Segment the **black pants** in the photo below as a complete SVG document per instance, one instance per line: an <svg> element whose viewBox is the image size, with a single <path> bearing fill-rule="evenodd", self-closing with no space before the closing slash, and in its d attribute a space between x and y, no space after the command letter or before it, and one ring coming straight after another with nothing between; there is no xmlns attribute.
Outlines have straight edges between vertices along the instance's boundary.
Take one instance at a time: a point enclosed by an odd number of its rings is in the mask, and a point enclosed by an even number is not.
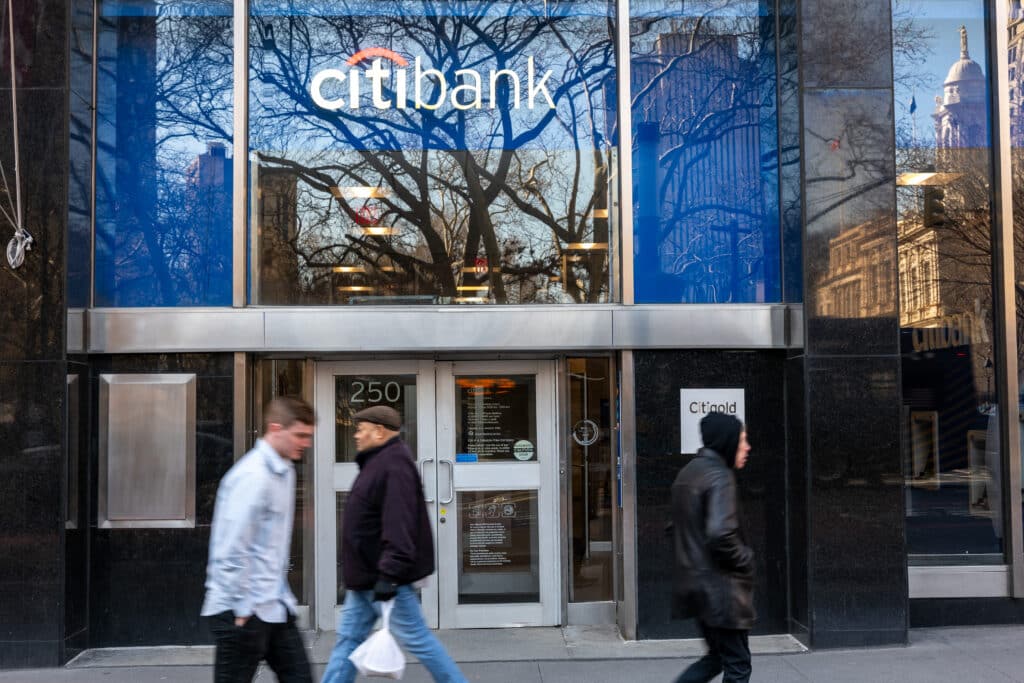
<svg viewBox="0 0 1024 683"><path fill-rule="evenodd" d="M699 622L700 629L708 647L708 653L689 667L681 674L675 683L706 683L724 671L722 683L748 683L751 675L751 657L748 642L748 631L716 628Z"/></svg>
<svg viewBox="0 0 1024 683"><path fill-rule="evenodd" d="M227 611L208 617L209 627L215 638L216 648L214 671L214 683L251 683L260 661L264 658L281 683L312 683L312 675L304 644L295 624L294 617L290 615L285 623L266 623L253 614L241 628L235 625L233 612Z"/></svg>

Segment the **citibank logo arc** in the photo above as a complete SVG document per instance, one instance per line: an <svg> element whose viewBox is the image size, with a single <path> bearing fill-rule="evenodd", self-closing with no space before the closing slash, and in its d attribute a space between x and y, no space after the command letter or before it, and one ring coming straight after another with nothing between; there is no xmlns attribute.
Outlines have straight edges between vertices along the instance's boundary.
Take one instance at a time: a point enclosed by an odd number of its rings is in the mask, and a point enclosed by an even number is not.
<svg viewBox="0 0 1024 683"><path fill-rule="evenodd" d="M548 70L538 77L534 57L527 58L525 75L511 69L493 69L485 73L472 69L458 69L453 74L459 84L453 86L439 69L425 68L422 59L416 56L410 72L410 61L388 48L372 47L356 52L346 62L348 69L327 68L315 73L310 85L310 94L315 104L324 110L335 111L345 108L359 109L367 98L375 109L440 109L447 101L453 108L462 110L496 108L497 91L504 81L509 90L511 108L518 109L522 106L532 110L536 107L554 109L555 105L547 83L553 72ZM338 84L330 86L331 96L324 95L325 85L332 81ZM384 87L390 82L393 98L385 96ZM370 68L360 68L360 64L371 60Z"/></svg>

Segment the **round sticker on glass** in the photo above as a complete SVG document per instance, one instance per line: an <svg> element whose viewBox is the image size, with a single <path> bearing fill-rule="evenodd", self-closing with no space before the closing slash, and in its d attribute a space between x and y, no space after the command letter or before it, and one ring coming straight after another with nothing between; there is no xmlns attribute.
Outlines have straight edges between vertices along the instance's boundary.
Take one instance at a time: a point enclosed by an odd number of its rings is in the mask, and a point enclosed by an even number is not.
<svg viewBox="0 0 1024 683"><path fill-rule="evenodd" d="M513 454L515 458L521 461L526 461L531 460L534 456L534 446L529 440L518 440L513 446Z"/></svg>

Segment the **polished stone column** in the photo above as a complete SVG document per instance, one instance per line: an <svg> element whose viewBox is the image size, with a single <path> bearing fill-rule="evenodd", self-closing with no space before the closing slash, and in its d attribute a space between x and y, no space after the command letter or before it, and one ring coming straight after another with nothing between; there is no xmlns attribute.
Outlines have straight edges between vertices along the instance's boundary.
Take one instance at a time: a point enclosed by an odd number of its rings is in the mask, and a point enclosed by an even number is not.
<svg viewBox="0 0 1024 683"><path fill-rule="evenodd" d="M66 453L67 364L65 346L65 260L68 158L67 121L69 91L67 69L68 4L63 0L14 3L14 58L17 87L22 212L24 225L36 241L21 267L13 270L0 256L0 429L4 449L0 453L0 607L0 668L58 665L64 651L64 492ZM7 16L5 11L0 46L0 158L9 189L0 188L0 206L13 215L15 187L11 74ZM0 242L5 248L15 229L6 219L0 219Z"/></svg>
<svg viewBox="0 0 1024 683"><path fill-rule="evenodd" d="M819 648L906 642L908 603L899 427L900 411L898 314L896 304L897 237L896 233L891 18L890 0L851 3L838 0L802 0L799 43L802 117L801 150L805 340L803 351L788 358L787 385L790 425L791 629ZM889 278L892 294L881 297L877 281Z"/></svg>

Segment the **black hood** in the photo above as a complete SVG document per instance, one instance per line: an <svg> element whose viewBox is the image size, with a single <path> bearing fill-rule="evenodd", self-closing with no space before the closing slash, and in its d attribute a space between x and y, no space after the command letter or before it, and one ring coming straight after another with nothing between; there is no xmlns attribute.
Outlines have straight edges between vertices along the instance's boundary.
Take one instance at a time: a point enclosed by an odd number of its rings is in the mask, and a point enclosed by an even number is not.
<svg viewBox="0 0 1024 683"><path fill-rule="evenodd" d="M733 416L718 412L710 412L700 421L700 429L704 447L712 450L718 453L730 468L735 468L735 458L743 426L741 421Z"/></svg>

